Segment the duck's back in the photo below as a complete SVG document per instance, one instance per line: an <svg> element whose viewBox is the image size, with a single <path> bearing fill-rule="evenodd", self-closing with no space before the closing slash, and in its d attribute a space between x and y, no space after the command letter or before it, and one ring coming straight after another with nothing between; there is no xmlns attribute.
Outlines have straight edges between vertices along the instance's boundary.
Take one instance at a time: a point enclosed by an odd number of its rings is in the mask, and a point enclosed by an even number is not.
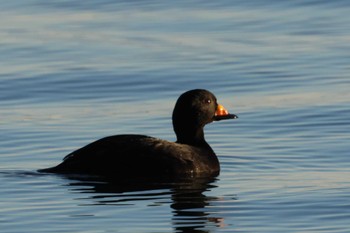
<svg viewBox="0 0 350 233"><path fill-rule="evenodd" d="M217 175L220 169L218 159L210 147L197 147L184 144L180 144L142 135L117 135L103 138L77 150L67 155L62 163L52 168L41 170L44 172L90 174L108 176L113 178L126 177L134 177L160 175L168 175L172 176L181 175Z"/></svg>

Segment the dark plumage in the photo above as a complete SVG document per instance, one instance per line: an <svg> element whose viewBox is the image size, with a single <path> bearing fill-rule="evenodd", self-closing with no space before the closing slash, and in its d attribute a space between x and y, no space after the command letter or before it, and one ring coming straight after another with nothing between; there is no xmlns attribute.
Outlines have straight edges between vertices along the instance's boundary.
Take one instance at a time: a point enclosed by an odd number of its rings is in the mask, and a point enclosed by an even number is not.
<svg viewBox="0 0 350 233"><path fill-rule="evenodd" d="M177 137L177 142L171 142L143 135L119 135L106 137L91 143L67 155L64 159L62 163L54 167L40 170L40 172L75 174L86 174L99 175L112 178L142 177L145 176L214 176L219 174L220 168L219 162L214 152L205 140L203 129L205 125L213 121L237 118L237 115L229 114L222 106L218 104L215 96L208 91L197 89L183 93L178 99L173 112L173 127Z"/></svg>

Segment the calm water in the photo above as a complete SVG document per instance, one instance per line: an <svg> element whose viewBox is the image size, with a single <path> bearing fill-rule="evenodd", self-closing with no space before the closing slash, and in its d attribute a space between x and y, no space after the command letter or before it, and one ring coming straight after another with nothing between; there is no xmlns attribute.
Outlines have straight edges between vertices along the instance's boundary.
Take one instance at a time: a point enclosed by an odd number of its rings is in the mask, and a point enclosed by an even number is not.
<svg viewBox="0 0 350 233"><path fill-rule="evenodd" d="M0 20L0 231L5 233L32 232L316 232L350 232L350 3L346 1L271 1L175 1L167 3L163 1L73 1L14 0L1 3ZM206 127L206 138L218 155L222 166L221 175L214 180L191 180L178 183L153 183L139 182L121 185L75 177L38 174L35 169L56 165L69 152L103 136L126 133L146 134L174 141L170 116L176 99L182 92L194 88L206 88L215 93L221 103L239 116L239 120L214 123Z"/></svg>

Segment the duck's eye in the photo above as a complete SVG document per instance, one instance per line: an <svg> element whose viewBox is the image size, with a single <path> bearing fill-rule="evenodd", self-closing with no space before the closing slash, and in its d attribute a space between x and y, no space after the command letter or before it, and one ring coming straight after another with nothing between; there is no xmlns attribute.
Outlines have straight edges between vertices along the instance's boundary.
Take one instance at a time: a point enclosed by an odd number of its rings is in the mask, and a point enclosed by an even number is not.
<svg viewBox="0 0 350 233"><path fill-rule="evenodd" d="M206 99L205 98L204 103L209 104L211 103L211 99Z"/></svg>

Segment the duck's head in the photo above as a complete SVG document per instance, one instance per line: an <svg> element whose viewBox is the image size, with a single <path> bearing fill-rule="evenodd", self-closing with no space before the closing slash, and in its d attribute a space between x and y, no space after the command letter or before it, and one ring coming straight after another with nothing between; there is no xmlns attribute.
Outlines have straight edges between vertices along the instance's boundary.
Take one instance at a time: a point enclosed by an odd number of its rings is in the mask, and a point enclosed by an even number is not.
<svg viewBox="0 0 350 233"><path fill-rule="evenodd" d="M178 142L182 142L187 143L190 141L204 140L203 129L205 125L214 121L224 120L229 119L236 119L237 116L228 112L222 105L218 104L215 96L210 92L206 90L200 89L196 89L185 92L181 95L176 102L172 117L174 130L177 136Z"/></svg>

